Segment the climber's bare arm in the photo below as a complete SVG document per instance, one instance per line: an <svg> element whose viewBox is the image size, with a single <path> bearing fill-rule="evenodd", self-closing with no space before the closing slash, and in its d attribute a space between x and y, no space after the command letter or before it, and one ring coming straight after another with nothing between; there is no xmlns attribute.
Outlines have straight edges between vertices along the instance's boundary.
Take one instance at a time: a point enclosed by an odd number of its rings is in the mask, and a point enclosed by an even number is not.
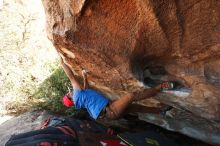
<svg viewBox="0 0 220 146"><path fill-rule="evenodd" d="M89 86L87 78L87 73L84 69L82 72L82 73L84 84L84 89L87 89Z"/></svg>
<svg viewBox="0 0 220 146"><path fill-rule="evenodd" d="M81 89L79 82L76 80L71 70L64 62L62 58L61 57L60 61L63 68L63 70L64 70L72 85L73 89Z"/></svg>

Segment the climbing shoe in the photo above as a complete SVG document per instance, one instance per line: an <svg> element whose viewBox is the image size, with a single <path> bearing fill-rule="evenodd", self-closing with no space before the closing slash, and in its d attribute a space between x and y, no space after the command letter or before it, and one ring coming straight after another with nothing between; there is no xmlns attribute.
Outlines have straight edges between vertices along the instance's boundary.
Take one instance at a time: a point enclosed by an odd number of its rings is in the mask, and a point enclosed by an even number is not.
<svg viewBox="0 0 220 146"><path fill-rule="evenodd" d="M164 82L160 84L161 90L170 90L174 88L174 83L172 82Z"/></svg>

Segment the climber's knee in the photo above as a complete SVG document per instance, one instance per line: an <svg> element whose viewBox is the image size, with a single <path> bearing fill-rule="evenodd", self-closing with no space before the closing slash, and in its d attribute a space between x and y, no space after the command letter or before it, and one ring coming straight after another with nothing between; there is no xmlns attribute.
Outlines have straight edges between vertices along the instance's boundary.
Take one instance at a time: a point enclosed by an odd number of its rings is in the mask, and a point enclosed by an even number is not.
<svg viewBox="0 0 220 146"><path fill-rule="evenodd" d="M119 118L120 116L120 115L117 111L112 108L113 107L108 106L107 108L106 106L106 118L114 120Z"/></svg>

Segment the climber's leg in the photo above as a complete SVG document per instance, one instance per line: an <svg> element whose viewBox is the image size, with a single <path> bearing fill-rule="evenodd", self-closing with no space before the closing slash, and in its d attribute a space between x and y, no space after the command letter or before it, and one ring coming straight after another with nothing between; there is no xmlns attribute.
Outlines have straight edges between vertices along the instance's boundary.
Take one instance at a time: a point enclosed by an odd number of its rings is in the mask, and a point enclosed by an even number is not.
<svg viewBox="0 0 220 146"><path fill-rule="evenodd" d="M133 100L133 101L137 101L152 97L156 95L157 93L161 91L161 89L160 85L154 88L146 89L141 92L138 92L134 93Z"/></svg>
<svg viewBox="0 0 220 146"><path fill-rule="evenodd" d="M120 118L125 111L127 112L125 113L137 113L135 112L144 113L152 113L159 114L163 112L166 107L166 105L161 105L161 107L148 107L137 104L131 104L133 100L128 96L124 96L118 100L116 100L110 103L109 104L105 109L105 117L106 117L110 119L116 119Z"/></svg>
<svg viewBox="0 0 220 146"><path fill-rule="evenodd" d="M115 119L119 118L128 106L128 105L132 103L133 99L133 95L134 94L130 93L126 95L121 97L120 99L110 102L108 106L105 109L105 117L109 118L110 119Z"/></svg>
<svg viewBox="0 0 220 146"><path fill-rule="evenodd" d="M134 93L134 95L133 100L136 101L142 100L147 98L155 96L156 94L162 90L170 90L174 88L174 86L173 82L164 82L159 85L153 88L143 90L143 92L138 92Z"/></svg>
<svg viewBox="0 0 220 146"><path fill-rule="evenodd" d="M148 89L146 89L142 92L135 92L127 94L126 95L121 97L120 99L110 102L108 106L105 108L106 112L106 117L111 119L115 119L119 118L128 106L134 101L142 100L148 98L149 98L157 94L161 89L168 88L169 88L170 90L171 86L166 85L170 83L167 82L162 84L154 88ZM162 111L154 108L152 108L147 109L155 113L161 112Z"/></svg>
<svg viewBox="0 0 220 146"><path fill-rule="evenodd" d="M145 99L155 95L156 94L160 91L160 89L158 86L157 88L149 89L142 91L144 92L138 93L130 93L126 95L121 97L120 99L110 102L108 106L107 106L105 110L106 110L106 117L110 119L116 119L120 117L128 106L134 101ZM160 111L152 108L151 109L150 111L152 111L154 110L155 112Z"/></svg>

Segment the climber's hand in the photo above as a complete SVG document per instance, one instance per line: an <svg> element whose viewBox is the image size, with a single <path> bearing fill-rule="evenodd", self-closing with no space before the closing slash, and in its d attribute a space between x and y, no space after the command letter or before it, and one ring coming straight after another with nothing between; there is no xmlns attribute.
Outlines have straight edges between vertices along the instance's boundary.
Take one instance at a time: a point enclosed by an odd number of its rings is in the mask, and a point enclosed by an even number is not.
<svg viewBox="0 0 220 146"><path fill-rule="evenodd" d="M87 70L83 69L82 71L82 75L83 77L87 77L87 75L89 72Z"/></svg>

